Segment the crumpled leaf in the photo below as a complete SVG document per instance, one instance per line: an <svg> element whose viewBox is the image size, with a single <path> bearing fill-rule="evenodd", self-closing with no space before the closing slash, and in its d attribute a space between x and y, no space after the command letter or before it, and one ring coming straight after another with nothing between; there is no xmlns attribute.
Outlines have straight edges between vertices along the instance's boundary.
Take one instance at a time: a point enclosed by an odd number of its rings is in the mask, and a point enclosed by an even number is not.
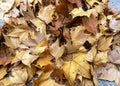
<svg viewBox="0 0 120 86"><path fill-rule="evenodd" d="M104 67L102 67L98 69L98 74L100 74L99 80L100 79L102 79L110 81L115 81L116 85L119 86L120 84L120 71L118 71L118 70L114 64L109 63ZM114 76L111 76L112 75Z"/></svg>
<svg viewBox="0 0 120 86"><path fill-rule="evenodd" d="M73 54L73 58L72 61L65 62L65 63L62 67L65 77L66 77L71 85L72 86L74 85L74 81L76 77L77 73L78 73L83 77L88 78L92 77L90 75L90 67L89 63L85 60L86 58L86 54L84 53L78 52L80 53Z"/></svg>
<svg viewBox="0 0 120 86"><path fill-rule="evenodd" d="M56 42L52 44L49 49L50 49L50 54L53 55L57 60L59 58L63 55L65 48L62 44L62 46L59 46L59 39L58 39L55 41Z"/></svg>
<svg viewBox="0 0 120 86"><path fill-rule="evenodd" d="M21 52L17 51L16 54L15 58L12 60L12 63L15 63L19 61L23 61L21 62L29 67L31 67L31 63L37 59L38 57L39 56L30 54L30 50L25 50L27 51L19 51Z"/></svg>
<svg viewBox="0 0 120 86"><path fill-rule="evenodd" d="M105 51L109 49L109 48L112 43L111 44L113 37L112 36L108 37L106 37L102 36L101 38L100 36L100 40L99 38L97 49L101 51Z"/></svg>
<svg viewBox="0 0 120 86"><path fill-rule="evenodd" d="M91 15L90 18L84 17L82 18L82 22L85 27L87 31L93 33L95 35L97 32L97 28L98 22L97 18L93 15Z"/></svg>
<svg viewBox="0 0 120 86"><path fill-rule="evenodd" d="M40 10L38 14L38 17L42 20L46 22L47 24L51 22L53 20L53 16L55 7L54 5L49 5L41 9Z"/></svg>

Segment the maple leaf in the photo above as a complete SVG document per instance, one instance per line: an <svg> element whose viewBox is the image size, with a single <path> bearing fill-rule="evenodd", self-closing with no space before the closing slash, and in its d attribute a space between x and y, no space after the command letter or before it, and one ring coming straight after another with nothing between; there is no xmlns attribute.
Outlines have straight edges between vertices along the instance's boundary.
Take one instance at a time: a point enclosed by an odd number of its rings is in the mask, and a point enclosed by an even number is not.
<svg viewBox="0 0 120 86"><path fill-rule="evenodd" d="M93 33L95 35L97 33L97 29L98 21L93 14L92 16L91 14L90 18L84 17L82 18L82 22L85 27L87 31Z"/></svg>
<svg viewBox="0 0 120 86"><path fill-rule="evenodd" d="M72 86L74 86L74 81L76 77L77 73L78 73L83 77L88 78L92 77L90 75L90 67L89 63L85 60L86 56L86 54L84 53L78 52L80 53L73 54L73 56L72 61L65 62L65 63L62 67L62 69L64 73L65 77L66 77L71 85Z"/></svg>
<svg viewBox="0 0 120 86"><path fill-rule="evenodd" d="M12 63L15 63L19 61L23 61L21 62L29 67L31 67L31 63L37 59L39 57L36 55L32 55L30 54L30 50L25 50L27 51L19 51L21 52L17 51L16 54L15 58L12 60Z"/></svg>
<svg viewBox="0 0 120 86"><path fill-rule="evenodd" d="M57 59L61 57L63 55L65 48L62 44L62 46L59 46L59 40L58 38L55 42L55 43L52 44L49 49L50 49L50 51L51 55L52 55Z"/></svg>

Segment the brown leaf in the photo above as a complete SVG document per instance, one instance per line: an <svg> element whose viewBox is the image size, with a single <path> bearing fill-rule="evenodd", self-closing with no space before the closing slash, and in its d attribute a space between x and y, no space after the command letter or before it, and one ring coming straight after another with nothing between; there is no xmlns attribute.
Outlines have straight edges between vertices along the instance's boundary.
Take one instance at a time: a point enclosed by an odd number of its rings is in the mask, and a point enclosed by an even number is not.
<svg viewBox="0 0 120 86"><path fill-rule="evenodd" d="M56 69L58 68L54 69L50 76L51 76L52 79L56 81L55 82L59 83L62 82L63 76L63 71L60 69Z"/></svg>
<svg viewBox="0 0 120 86"><path fill-rule="evenodd" d="M59 14L63 14L61 15L66 16L68 12L67 1L65 0L60 0L60 4L56 6L55 11ZM63 11L63 9L64 9L64 10Z"/></svg>
<svg viewBox="0 0 120 86"><path fill-rule="evenodd" d="M5 49L1 47L0 48L0 65L6 65L10 63L11 61L12 57L5 53Z"/></svg>
<svg viewBox="0 0 120 86"><path fill-rule="evenodd" d="M68 0L70 3L78 5L76 6L78 7L82 7L82 1L80 0Z"/></svg>
<svg viewBox="0 0 120 86"><path fill-rule="evenodd" d="M87 31L93 33L95 35L97 32L98 21L96 17L93 15L91 15L90 18L84 17L82 18L82 22L85 27Z"/></svg>

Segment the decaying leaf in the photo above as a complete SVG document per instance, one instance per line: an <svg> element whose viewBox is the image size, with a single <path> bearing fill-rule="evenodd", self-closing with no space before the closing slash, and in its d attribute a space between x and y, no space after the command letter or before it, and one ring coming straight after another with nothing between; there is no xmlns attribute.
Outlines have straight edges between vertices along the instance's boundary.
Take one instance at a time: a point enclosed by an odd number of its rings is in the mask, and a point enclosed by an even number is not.
<svg viewBox="0 0 120 86"><path fill-rule="evenodd" d="M1 67L0 70L0 79L2 79L7 73L7 68L5 67Z"/></svg>

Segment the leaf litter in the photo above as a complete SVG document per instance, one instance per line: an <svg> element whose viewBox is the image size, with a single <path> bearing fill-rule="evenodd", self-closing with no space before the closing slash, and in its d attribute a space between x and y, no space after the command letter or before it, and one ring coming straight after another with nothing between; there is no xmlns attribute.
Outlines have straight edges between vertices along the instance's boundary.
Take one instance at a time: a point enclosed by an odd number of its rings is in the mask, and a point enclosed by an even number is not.
<svg viewBox="0 0 120 86"><path fill-rule="evenodd" d="M98 80L101 79L111 81L115 81L116 85L120 86L120 38L120 15L110 8L108 8L108 0L0 0L0 19L4 20L4 25L0 26L0 86L26 86L28 83L32 83L33 86L93 86L98 86Z"/></svg>

